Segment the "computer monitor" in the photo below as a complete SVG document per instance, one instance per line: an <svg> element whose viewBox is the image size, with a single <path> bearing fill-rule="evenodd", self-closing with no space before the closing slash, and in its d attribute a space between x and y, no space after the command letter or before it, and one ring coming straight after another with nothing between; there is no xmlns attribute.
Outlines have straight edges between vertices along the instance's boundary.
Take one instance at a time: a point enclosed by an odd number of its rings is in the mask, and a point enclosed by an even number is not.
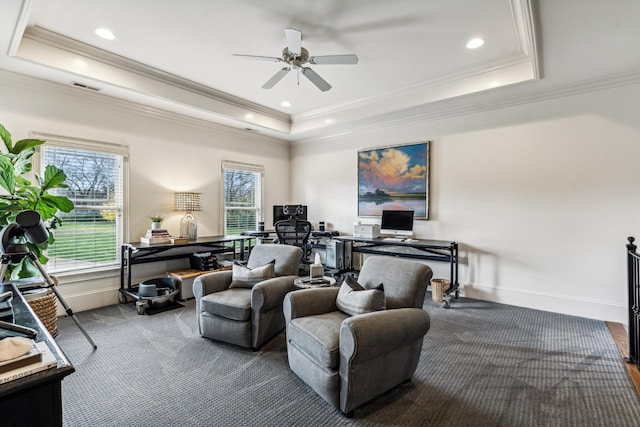
<svg viewBox="0 0 640 427"><path fill-rule="evenodd" d="M285 215L283 211L284 205L273 205L273 226L277 221L288 219L288 216ZM307 206L302 204L303 212L301 215L297 215L297 219L307 220ZM293 203L289 206L295 206Z"/></svg>
<svg viewBox="0 0 640 427"><path fill-rule="evenodd" d="M390 234L396 236L412 236L413 234L414 210L383 210L380 229L381 234L386 235Z"/></svg>

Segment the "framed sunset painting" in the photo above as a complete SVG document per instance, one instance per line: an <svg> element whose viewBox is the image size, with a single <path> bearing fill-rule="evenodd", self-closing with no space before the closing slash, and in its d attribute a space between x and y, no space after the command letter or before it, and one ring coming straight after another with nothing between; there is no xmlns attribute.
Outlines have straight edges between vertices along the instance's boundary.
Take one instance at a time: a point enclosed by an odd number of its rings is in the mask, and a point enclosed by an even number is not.
<svg viewBox="0 0 640 427"><path fill-rule="evenodd" d="M358 216L380 216L383 210L413 210L415 219L429 219L429 141L419 143L371 149L358 150Z"/></svg>

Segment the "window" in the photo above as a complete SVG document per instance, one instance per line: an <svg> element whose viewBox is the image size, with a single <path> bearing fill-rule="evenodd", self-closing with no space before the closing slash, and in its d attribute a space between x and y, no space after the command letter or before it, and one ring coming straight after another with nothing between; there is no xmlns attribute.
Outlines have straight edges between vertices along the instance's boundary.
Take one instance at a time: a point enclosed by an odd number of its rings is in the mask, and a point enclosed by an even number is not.
<svg viewBox="0 0 640 427"><path fill-rule="evenodd" d="M34 136L47 141L40 148L40 162L39 169L41 174L47 164L52 164L63 170L67 177L66 183L69 188L63 189L55 189L52 194L64 195L73 201L75 206L74 210L68 213L58 213L63 224L55 230L55 242L48 247L47 254L49 260L45 267L48 273L95 270L120 265L120 250L125 232L124 202L126 199L124 185L126 181L128 166L128 147L90 141L80 141L67 138L47 135Z"/></svg>
<svg viewBox="0 0 640 427"><path fill-rule="evenodd" d="M224 161L222 165L223 175L223 189L224 199L223 203L224 215L224 235L238 234L243 231L257 229L258 222L262 220L262 193L264 170L263 166Z"/></svg>

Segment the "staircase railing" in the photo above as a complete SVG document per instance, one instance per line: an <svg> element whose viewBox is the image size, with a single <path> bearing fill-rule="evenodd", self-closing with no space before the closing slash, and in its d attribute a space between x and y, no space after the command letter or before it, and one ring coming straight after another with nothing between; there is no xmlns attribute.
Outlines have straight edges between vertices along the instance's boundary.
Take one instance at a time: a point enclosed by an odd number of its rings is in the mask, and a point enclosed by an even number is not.
<svg viewBox="0 0 640 427"><path fill-rule="evenodd" d="M633 363L640 369L640 276L640 256L636 251L637 247L634 243L635 237L628 237L627 252L628 282L628 299L629 321L628 330L629 328L629 356L626 362Z"/></svg>

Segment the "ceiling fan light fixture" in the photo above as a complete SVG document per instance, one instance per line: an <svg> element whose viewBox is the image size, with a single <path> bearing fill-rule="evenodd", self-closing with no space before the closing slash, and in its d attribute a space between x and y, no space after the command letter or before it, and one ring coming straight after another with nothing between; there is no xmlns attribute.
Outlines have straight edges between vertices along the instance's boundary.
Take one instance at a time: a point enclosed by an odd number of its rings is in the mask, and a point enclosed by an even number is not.
<svg viewBox="0 0 640 427"><path fill-rule="evenodd" d="M113 32L106 28L99 28L95 30L95 34L102 38L106 40L113 40L116 38Z"/></svg>
<svg viewBox="0 0 640 427"><path fill-rule="evenodd" d="M328 64L358 64L358 57L354 54L330 55L315 56L311 57L308 50L301 46L302 34L300 31L292 28L285 28L285 35L287 42L287 46L282 50L282 54L281 58L255 55L233 54L233 56L244 57L250 59L271 61L274 62L284 62L287 66L277 71L266 83L262 85L262 89L271 89L287 74L292 70L296 71L296 75L299 85L299 77L301 73L304 76L314 85L323 92L330 90L332 86L321 77L312 69L304 65L308 63L317 65ZM280 104L286 107L291 105L286 105Z"/></svg>
<svg viewBox="0 0 640 427"><path fill-rule="evenodd" d="M469 49L475 49L480 47L484 45L484 40L480 38L474 38L470 40L469 40L466 46Z"/></svg>

